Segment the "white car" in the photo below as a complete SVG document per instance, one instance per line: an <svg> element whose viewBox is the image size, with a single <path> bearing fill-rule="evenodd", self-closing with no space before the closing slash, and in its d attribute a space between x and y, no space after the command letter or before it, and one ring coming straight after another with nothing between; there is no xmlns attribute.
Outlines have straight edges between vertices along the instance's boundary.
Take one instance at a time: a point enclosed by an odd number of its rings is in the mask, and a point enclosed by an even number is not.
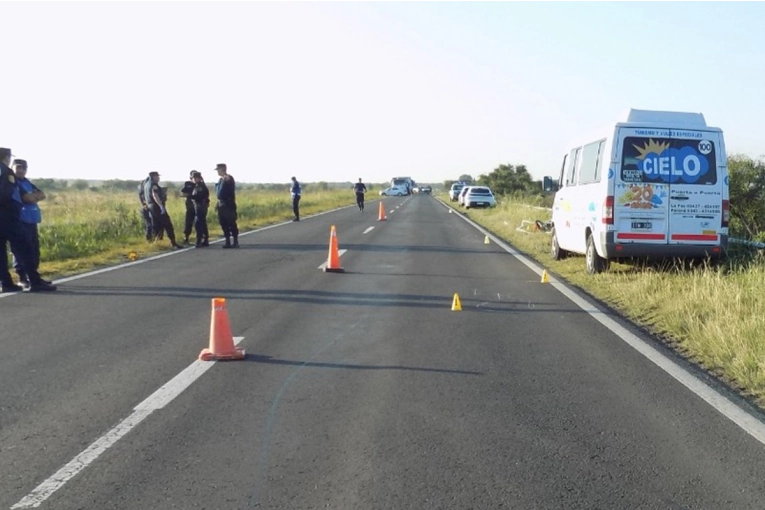
<svg viewBox="0 0 765 510"><path fill-rule="evenodd" d="M464 200L464 198L469 190L470 190L471 186L466 186L461 189L461 190L458 195L457 199L458 203L459 206L463 206L465 205Z"/></svg>
<svg viewBox="0 0 765 510"><path fill-rule="evenodd" d="M461 197L462 202L466 209L473 207L494 207L496 204L495 198L490 188L483 186L471 186L463 197Z"/></svg>
<svg viewBox="0 0 765 510"><path fill-rule="evenodd" d="M386 189L379 192L380 196L403 196L407 194L407 190L393 186L395 187L390 187Z"/></svg>
<svg viewBox="0 0 765 510"><path fill-rule="evenodd" d="M462 190L464 188L464 184L460 183L453 183L449 191L449 195L450 201L457 201L459 194Z"/></svg>

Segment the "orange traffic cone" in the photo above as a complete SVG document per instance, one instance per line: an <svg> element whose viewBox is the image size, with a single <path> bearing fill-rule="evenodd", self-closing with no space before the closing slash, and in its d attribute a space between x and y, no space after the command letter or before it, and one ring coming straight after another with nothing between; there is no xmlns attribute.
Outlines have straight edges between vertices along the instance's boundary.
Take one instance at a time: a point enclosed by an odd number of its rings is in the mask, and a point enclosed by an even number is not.
<svg viewBox="0 0 765 510"><path fill-rule="evenodd" d="M325 272L337 272L341 273L345 270L340 266L340 261L336 231L336 227L332 224L330 239L328 261L326 266L324 269Z"/></svg>
<svg viewBox="0 0 765 510"><path fill-rule="evenodd" d="M225 298L218 297L212 299L212 312L210 334L210 347L201 351L199 359L206 361L231 360L240 360L245 358L245 349L234 346L233 338L228 318Z"/></svg>
<svg viewBox="0 0 765 510"><path fill-rule="evenodd" d="M379 207L378 221L386 221L386 217L383 202L381 201L380 200Z"/></svg>

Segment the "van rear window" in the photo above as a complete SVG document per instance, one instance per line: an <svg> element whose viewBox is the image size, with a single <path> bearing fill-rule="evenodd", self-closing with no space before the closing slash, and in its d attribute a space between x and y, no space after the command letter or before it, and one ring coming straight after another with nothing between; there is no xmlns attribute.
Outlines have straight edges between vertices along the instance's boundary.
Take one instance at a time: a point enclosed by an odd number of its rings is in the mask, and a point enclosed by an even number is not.
<svg viewBox="0 0 765 510"><path fill-rule="evenodd" d="M667 183L707 185L717 183L717 173L714 142L706 139L680 139L633 137L627 137L624 141L621 171L621 181L628 183Z"/></svg>

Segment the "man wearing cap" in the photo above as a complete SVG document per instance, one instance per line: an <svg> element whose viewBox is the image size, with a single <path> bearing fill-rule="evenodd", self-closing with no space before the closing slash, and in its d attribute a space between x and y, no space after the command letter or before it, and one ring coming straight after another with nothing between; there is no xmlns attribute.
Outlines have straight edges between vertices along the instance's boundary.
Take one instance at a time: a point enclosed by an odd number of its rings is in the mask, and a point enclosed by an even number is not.
<svg viewBox="0 0 765 510"><path fill-rule="evenodd" d="M19 217L22 206L21 194L16 182L16 176L9 166L12 156L11 150L7 148L0 148L0 282L2 292L17 292L24 289L20 286L15 284L8 270L8 264L6 247L9 241L14 248L21 266L29 281L31 292L46 291L56 291L56 286L42 279L33 263L32 248L25 238Z"/></svg>
<svg viewBox="0 0 765 510"><path fill-rule="evenodd" d="M294 218L292 222L300 222L299 208L299 204L301 197L301 187L299 183L293 175L292 180L291 194Z"/></svg>
<svg viewBox="0 0 765 510"><path fill-rule="evenodd" d="M221 163L216 166L216 170L219 176L219 180L215 186L217 202L216 208L223 233L225 237L225 243L223 248L239 248L238 238L237 213L235 197L235 182L233 177L227 173L227 165ZM230 239L233 238L233 245Z"/></svg>
<svg viewBox="0 0 765 510"><path fill-rule="evenodd" d="M179 249L180 245L176 242L173 225L166 209L166 197L164 192L159 185L160 175L156 170L149 173L149 181L147 181L144 194L152 219L155 237L160 238L163 232L167 232L167 235L173 249Z"/></svg>
<svg viewBox="0 0 765 510"><path fill-rule="evenodd" d="M209 204L209 190L204 181L200 172L196 171L192 171L191 176L194 186L190 196L194 205L195 219L196 243L195 248L209 247L209 234L207 222L207 215Z"/></svg>
<svg viewBox="0 0 765 510"><path fill-rule="evenodd" d="M40 254L40 248L38 226L42 218L41 212L38 202L45 199L47 195L26 178L28 168L27 161L20 159L14 159L13 168L22 203L22 207L19 215L21 231L30 250L30 264L39 272ZM21 265L18 247L11 243L11 250L13 254L13 267L19 278L19 282L22 287L29 288L30 284L28 276Z"/></svg>
<svg viewBox="0 0 765 510"><path fill-rule="evenodd" d="M195 204L191 196L195 186L193 179L194 173L200 173L193 169L190 173L189 180L184 183L181 193L185 198L185 208L184 239L184 244L189 244L189 238L192 231L192 227L195 223Z"/></svg>

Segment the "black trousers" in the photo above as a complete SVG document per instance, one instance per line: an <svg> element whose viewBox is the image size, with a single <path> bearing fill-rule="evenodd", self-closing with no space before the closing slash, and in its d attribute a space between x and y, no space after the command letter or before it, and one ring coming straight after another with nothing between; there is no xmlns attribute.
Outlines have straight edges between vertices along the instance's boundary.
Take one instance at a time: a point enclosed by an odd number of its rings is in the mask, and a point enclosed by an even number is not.
<svg viewBox="0 0 765 510"><path fill-rule="evenodd" d="M299 219L299 206L300 198L301 198L298 194L298 196L293 197L292 201L293 211L294 215L296 219Z"/></svg>
<svg viewBox="0 0 765 510"><path fill-rule="evenodd" d="M21 268L31 284L33 285L41 283L41 278L33 262L32 248L22 230L21 223L18 219L3 212L0 215L0 283L5 286L9 286L14 283L8 270L8 259L7 246L10 242L12 248L18 259Z"/></svg>
<svg viewBox="0 0 765 510"><path fill-rule="evenodd" d="M364 210L364 193L356 193L356 196L357 204L360 210Z"/></svg>
<svg viewBox="0 0 765 510"><path fill-rule="evenodd" d="M227 242L233 237L234 241L238 241L238 235L239 233L237 223L237 213L235 207L227 206L218 206L218 216L220 225Z"/></svg>
<svg viewBox="0 0 765 510"><path fill-rule="evenodd" d="M152 241L154 238L154 226L153 228L151 213L148 207L141 209L141 214L144 226L145 232L145 237L147 241Z"/></svg>
<svg viewBox="0 0 765 510"><path fill-rule="evenodd" d="M196 213L195 212L195 206L193 201L186 199L186 209L184 229L184 235L187 239L191 234L192 228L195 224Z"/></svg>
<svg viewBox="0 0 765 510"><path fill-rule="evenodd" d="M174 231L174 227L168 214L161 214L160 206L153 204L150 208L155 237L160 238L165 231L172 245L176 245L177 244Z"/></svg>
<svg viewBox="0 0 765 510"><path fill-rule="evenodd" d="M24 238L24 242L29 250L29 264L37 271L39 271L40 257L40 247L38 231L38 225L20 222L20 230ZM13 254L13 267L18 276L20 281L28 281L29 279L21 263L21 258L19 253L19 247L12 242L11 245L11 251Z"/></svg>
<svg viewBox="0 0 765 510"><path fill-rule="evenodd" d="M205 241L208 241L209 237L209 233L207 221L208 204L197 204L194 209L195 213L195 220L194 222L196 234L196 244L198 245Z"/></svg>

